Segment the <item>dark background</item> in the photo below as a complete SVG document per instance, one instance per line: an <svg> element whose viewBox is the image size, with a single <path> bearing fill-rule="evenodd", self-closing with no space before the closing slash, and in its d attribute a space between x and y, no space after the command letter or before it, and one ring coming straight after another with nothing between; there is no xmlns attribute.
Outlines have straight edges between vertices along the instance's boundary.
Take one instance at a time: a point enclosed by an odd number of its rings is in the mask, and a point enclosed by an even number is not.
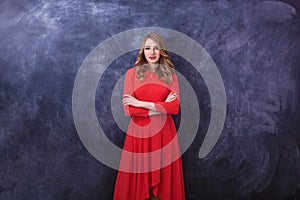
<svg viewBox="0 0 300 200"><path fill-rule="evenodd" d="M127 1L115 0L111 1L73 0L1 0L0 5L0 178L0 200L55 199L87 200L92 199L111 200L117 171L105 166L89 154L78 137L72 117L72 90L76 74L82 62L92 49L109 37L120 32L134 28L154 26L172 29L183 33L194 39L204 47L216 63L224 81L228 103L226 120L220 140L210 154L202 160L197 155L208 126L210 117L210 101L207 89L200 75L183 59L173 53L171 58L178 71L184 75L197 93L201 114L201 120L198 133L193 143L183 157L186 196L188 200L255 200L300 199L298 185L300 181L299 175L300 115L299 85L300 49L300 1L246 1L242 0L230 1L223 0L209 1L205 0L193 1ZM110 100L113 87L116 82L134 62L137 51L122 56L109 66L100 82L96 95L96 108L99 121L108 137L121 147L125 135L115 124L110 112Z"/></svg>

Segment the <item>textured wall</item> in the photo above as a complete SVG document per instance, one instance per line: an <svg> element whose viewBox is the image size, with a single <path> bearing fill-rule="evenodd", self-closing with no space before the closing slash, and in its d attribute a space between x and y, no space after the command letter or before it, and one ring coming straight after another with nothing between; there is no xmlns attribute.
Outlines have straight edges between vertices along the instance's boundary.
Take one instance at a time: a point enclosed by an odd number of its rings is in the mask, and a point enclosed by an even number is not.
<svg viewBox="0 0 300 200"><path fill-rule="evenodd" d="M226 122L220 139L213 151L202 160L197 157L198 151L206 132L210 117L210 101L207 89L203 80L185 60L172 53L172 59L177 68L189 81L197 93L201 114L201 120L198 133L192 145L183 156L183 160L187 199L223 200L242 199L286 199L295 195L300 170L298 149L300 138L299 109L300 25L298 13L291 5L277 1L227 1L223 0L211 1L127 1L33 0L2 0L0 4L0 126L0 200L53 199L112 199L116 171L105 166L90 155L81 142L75 130L71 108L73 83L79 66L90 51L101 42L114 34L133 28L153 26L169 28L186 34L201 44L211 55L218 67L224 81L228 102ZM110 139L121 147L124 135L115 124L110 112L110 97L114 84L134 61L136 52L131 52L117 59L107 70L97 91L96 106L99 121ZM292 1L295 7L299 9L299 1Z"/></svg>

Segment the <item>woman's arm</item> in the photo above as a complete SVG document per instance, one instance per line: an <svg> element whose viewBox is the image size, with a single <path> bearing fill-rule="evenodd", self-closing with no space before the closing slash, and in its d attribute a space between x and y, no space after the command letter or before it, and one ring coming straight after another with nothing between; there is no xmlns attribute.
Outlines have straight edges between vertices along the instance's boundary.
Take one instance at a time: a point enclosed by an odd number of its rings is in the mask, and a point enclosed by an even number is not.
<svg viewBox="0 0 300 200"><path fill-rule="evenodd" d="M172 78L173 80L171 85L170 88L171 93L169 94L175 94L175 97L169 97L173 99L170 101L159 102L155 102L155 110L162 113L169 114L177 115L179 112L180 100L179 102L180 97L179 92L178 79L176 73L173 73L173 77Z"/></svg>
<svg viewBox="0 0 300 200"><path fill-rule="evenodd" d="M133 80L134 82L135 74L135 70L134 68L130 68L126 73L124 82L123 95L133 95L134 91ZM136 107L129 105L124 105L123 100L122 100L124 111L124 115L127 116L138 116L147 117L149 112L149 109L142 108L140 107ZM123 98L124 100L124 97Z"/></svg>
<svg viewBox="0 0 300 200"><path fill-rule="evenodd" d="M177 77L175 73L173 75L173 82L170 88L170 93L164 102L150 102L142 101L137 99L133 96L130 94L133 94L133 90L132 82L134 77L133 76L135 75L134 70L130 69L126 74L124 85L124 89L122 103L124 107L125 115L130 116L148 116L155 115L163 113L168 114L178 114L179 110L179 93L178 82Z"/></svg>
<svg viewBox="0 0 300 200"><path fill-rule="evenodd" d="M166 99L165 102L155 102L157 103L151 102L141 101L130 95L126 94L124 94L122 102L123 106L132 106L136 108L141 108L148 109L149 111L148 115L154 115L164 113L171 114L175 113L176 114L178 113L178 109L179 105L176 93L171 92ZM156 109L157 107L163 111L157 111Z"/></svg>
<svg viewBox="0 0 300 200"><path fill-rule="evenodd" d="M132 96L128 94L124 94L123 97L123 98L122 102L123 106L133 106L139 108L143 108L155 111L155 106L153 102L151 102L141 101Z"/></svg>
<svg viewBox="0 0 300 200"><path fill-rule="evenodd" d="M174 101L177 97L177 94L175 93L170 93L166 99L165 102L170 102ZM154 115L162 114L162 113L157 111L149 110L149 115L148 113L149 116Z"/></svg>
<svg viewBox="0 0 300 200"><path fill-rule="evenodd" d="M126 106L130 105L136 107L145 108L150 110L154 110L155 112L155 103L153 102L148 102L139 100L132 96L128 94L124 94L123 97L122 103L125 107ZM173 92L171 92L168 96L164 102L170 102L174 101L177 97L177 94Z"/></svg>

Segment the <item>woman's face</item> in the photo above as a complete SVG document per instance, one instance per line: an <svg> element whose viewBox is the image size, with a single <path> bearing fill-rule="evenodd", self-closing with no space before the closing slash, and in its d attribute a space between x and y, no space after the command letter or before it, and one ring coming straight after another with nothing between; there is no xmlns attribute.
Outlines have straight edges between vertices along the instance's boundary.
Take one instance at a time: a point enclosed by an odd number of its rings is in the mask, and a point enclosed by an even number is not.
<svg viewBox="0 0 300 200"><path fill-rule="evenodd" d="M149 39L147 39L144 46L144 55L149 64L153 64L158 63L160 56L160 50L158 46L153 40Z"/></svg>

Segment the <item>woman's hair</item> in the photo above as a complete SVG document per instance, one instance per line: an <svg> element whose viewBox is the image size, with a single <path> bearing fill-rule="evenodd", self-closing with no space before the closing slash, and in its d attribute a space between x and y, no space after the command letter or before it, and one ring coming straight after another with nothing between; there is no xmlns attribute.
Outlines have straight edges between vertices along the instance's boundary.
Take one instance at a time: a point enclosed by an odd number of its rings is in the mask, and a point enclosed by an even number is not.
<svg viewBox="0 0 300 200"><path fill-rule="evenodd" d="M148 63L145 57L144 52L144 46L147 39L151 39L152 40L157 44L160 51L160 57L158 63L159 65L156 71L156 73L161 80L168 84L172 83L172 75L174 71L174 66L170 59L169 53L168 53L166 44L162 37L158 34L154 32L152 32L147 35L144 39L142 46L138 54L136 61L134 65L136 68L136 75L139 81L142 82L149 71L149 68L147 64Z"/></svg>

